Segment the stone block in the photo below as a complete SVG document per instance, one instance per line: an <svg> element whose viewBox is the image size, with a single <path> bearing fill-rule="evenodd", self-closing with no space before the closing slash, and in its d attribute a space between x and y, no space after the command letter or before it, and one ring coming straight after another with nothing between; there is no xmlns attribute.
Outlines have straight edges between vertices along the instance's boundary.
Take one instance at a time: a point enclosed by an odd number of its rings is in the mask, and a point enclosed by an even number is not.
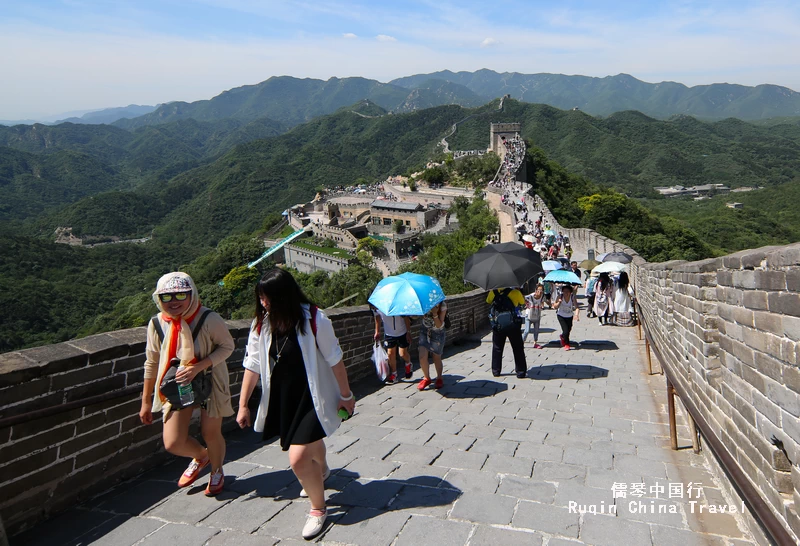
<svg viewBox="0 0 800 546"><path fill-rule="evenodd" d="M378 480L370 481L358 479L351 482L340 492L332 495L328 498L331 504L338 504L348 506L360 506L377 509L381 509L386 508L390 500L395 497L403 486L401 483L395 482L388 480Z"/></svg>
<svg viewBox="0 0 800 546"><path fill-rule="evenodd" d="M434 463L437 466L460 469L480 470L488 457L485 453L469 452L452 449L445 449L439 457Z"/></svg>
<svg viewBox="0 0 800 546"><path fill-rule="evenodd" d="M479 525L470 540L470 544L475 546L492 545L515 546L541 546L543 539L541 534L520 530L518 531L493 527L485 525ZM548 544L554 544L552 538Z"/></svg>
<svg viewBox="0 0 800 546"><path fill-rule="evenodd" d="M497 494L485 494L465 492L456 502L450 514L451 518L464 520L477 523L507 525L511 522L517 502L515 498Z"/></svg>
<svg viewBox="0 0 800 546"><path fill-rule="evenodd" d="M577 538L579 531L579 521L580 515L576 513L571 513L569 509L536 502L521 501L513 518L512 526L544 532L551 534Z"/></svg>
<svg viewBox="0 0 800 546"><path fill-rule="evenodd" d="M769 294L769 311L781 315L788 315L796 317L800 317L800 294L787 292L774 292Z"/></svg>
<svg viewBox="0 0 800 546"><path fill-rule="evenodd" d="M341 544L369 544L378 546L382 545L389 546L395 539L409 518L410 514L357 507L351 509L336 522L325 535L325 540Z"/></svg>
<svg viewBox="0 0 800 546"><path fill-rule="evenodd" d="M769 400L787 412L795 417L800 417L800 395L786 388L785 386L771 380L767 385L767 396Z"/></svg>
<svg viewBox="0 0 800 546"><path fill-rule="evenodd" d="M89 365L104 361L127 356L130 349L129 345L108 334L98 334L83 338L66 342L70 346L80 349L89 355Z"/></svg>
<svg viewBox="0 0 800 546"><path fill-rule="evenodd" d="M401 510L408 514L425 515L444 518L462 493L458 490L432 487L422 487L414 485L405 485L398 493L389 506L390 510Z"/></svg>
<svg viewBox="0 0 800 546"><path fill-rule="evenodd" d="M435 544L439 546L461 546L466 544L473 528L472 524L465 522L459 522L421 516L412 516L401 531L394 546L418 546L422 544Z"/></svg>
<svg viewBox="0 0 800 546"><path fill-rule="evenodd" d="M599 515L585 514L581 535L582 539L588 543L599 546L615 546L619 543L620 537L625 537L625 542L629 544L647 544L650 540L650 528L647 524L628 520L618 517L609 517L605 515Z"/></svg>

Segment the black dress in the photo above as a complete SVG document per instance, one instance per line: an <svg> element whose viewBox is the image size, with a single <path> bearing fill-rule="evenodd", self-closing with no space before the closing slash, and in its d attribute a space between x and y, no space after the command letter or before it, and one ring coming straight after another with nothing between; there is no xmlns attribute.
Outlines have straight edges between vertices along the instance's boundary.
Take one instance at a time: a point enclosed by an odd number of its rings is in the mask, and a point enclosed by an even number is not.
<svg viewBox="0 0 800 546"><path fill-rule="evenodd" d="M326 435L316 414L301 350L298 341L296 332L293 328L287 335L279 335L274 331L270 348L270 357L276 361L270 377L270 387L267 417L262 439L267 440L279 435L282 450L287 451L292 444L309 444L324 438Z"/></svg>

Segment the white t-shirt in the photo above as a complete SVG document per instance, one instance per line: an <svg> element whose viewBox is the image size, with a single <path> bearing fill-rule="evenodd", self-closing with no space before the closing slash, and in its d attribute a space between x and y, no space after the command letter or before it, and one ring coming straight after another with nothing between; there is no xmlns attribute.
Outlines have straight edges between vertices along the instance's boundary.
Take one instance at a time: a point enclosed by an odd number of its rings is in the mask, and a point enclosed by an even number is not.
<svg viewBox="0 0 800 546"><path fill-rule="evenodd" d="M557 315L566 318L570 318L574 316L574 312L577 307L574 294L572 294L569 302L563 299L562 300L557 310Z"/></svg>
<svg viewBox="0 0 800 546"><path fill-rule="evenodd" d="M404 317L400 316L388 316L377 309L373 311L375 315L380 317L382 319L384 331L386 336L397 337L407 334L406 323Z"/></svg>

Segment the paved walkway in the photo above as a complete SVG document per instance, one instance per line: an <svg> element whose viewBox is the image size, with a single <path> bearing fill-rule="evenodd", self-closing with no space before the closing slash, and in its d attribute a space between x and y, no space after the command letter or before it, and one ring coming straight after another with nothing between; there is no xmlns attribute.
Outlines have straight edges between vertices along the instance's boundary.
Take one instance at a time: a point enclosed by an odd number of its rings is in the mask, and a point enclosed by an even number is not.
<svg viewBox="0 0 800 546"><path fill-rule="evenodd" d="M419 393L414 382L382 387L372 379L358 386L358 413L329 440L329 461L335 472L328 482L330 524L318 541L322 544L357 544L369 546L514 544L560 546L583 544L606 545L641 545L750 544L734 515L700 513L700 506L728 504L704 466L704 458L689 450L670 451L662 376L648 376L636 329L600 326L596 320L581 319L573 330L578 349L566 353L558 345L554 312L545 311L541 340L545 349L533 350L531 337L526 346L530 377L521 380L510 374L513 367L510 346L504 356L504 376L493 378L490 371L490 335L449 349L445 359L445 389ZM300 487L289 470L287 455L274 445L261 445L251 432L230 436L226 472L229 489L214 500L202 495L204 484L178 491L175 482L186 464L182 460L149 472L34 530L11 544L198 545L297 545L309 502L298 497ZM612 485L625 484L627 497L613 499ZM684 498L669 498L670 484L679 484ZM699 498L689 499L684 492L691 482L694 494L700 485ZM689 445L687 428L681 427L682 446ZM627 510L632 500L639 513Z"/></svg>

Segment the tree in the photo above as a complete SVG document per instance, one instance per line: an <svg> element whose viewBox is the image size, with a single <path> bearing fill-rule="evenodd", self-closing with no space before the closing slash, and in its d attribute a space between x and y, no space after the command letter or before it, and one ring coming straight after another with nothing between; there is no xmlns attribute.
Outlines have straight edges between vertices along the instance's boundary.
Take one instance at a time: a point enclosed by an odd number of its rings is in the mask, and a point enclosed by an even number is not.
<svg viewBox="0 0 800 546"><path fill-rule="evenodd" d="M396 219L393 223L393 232L397 233L401 233L403 230L403 221L399 219Z"/></svg>
<svg viewBox="0 0 800 546"><path fill-rule="evenodd" d="M384 247L381 242L371 237L365 237L360 239L359 239L356 251L357 252L365 251L373 255L377 252L382 251Z"/></svg>

